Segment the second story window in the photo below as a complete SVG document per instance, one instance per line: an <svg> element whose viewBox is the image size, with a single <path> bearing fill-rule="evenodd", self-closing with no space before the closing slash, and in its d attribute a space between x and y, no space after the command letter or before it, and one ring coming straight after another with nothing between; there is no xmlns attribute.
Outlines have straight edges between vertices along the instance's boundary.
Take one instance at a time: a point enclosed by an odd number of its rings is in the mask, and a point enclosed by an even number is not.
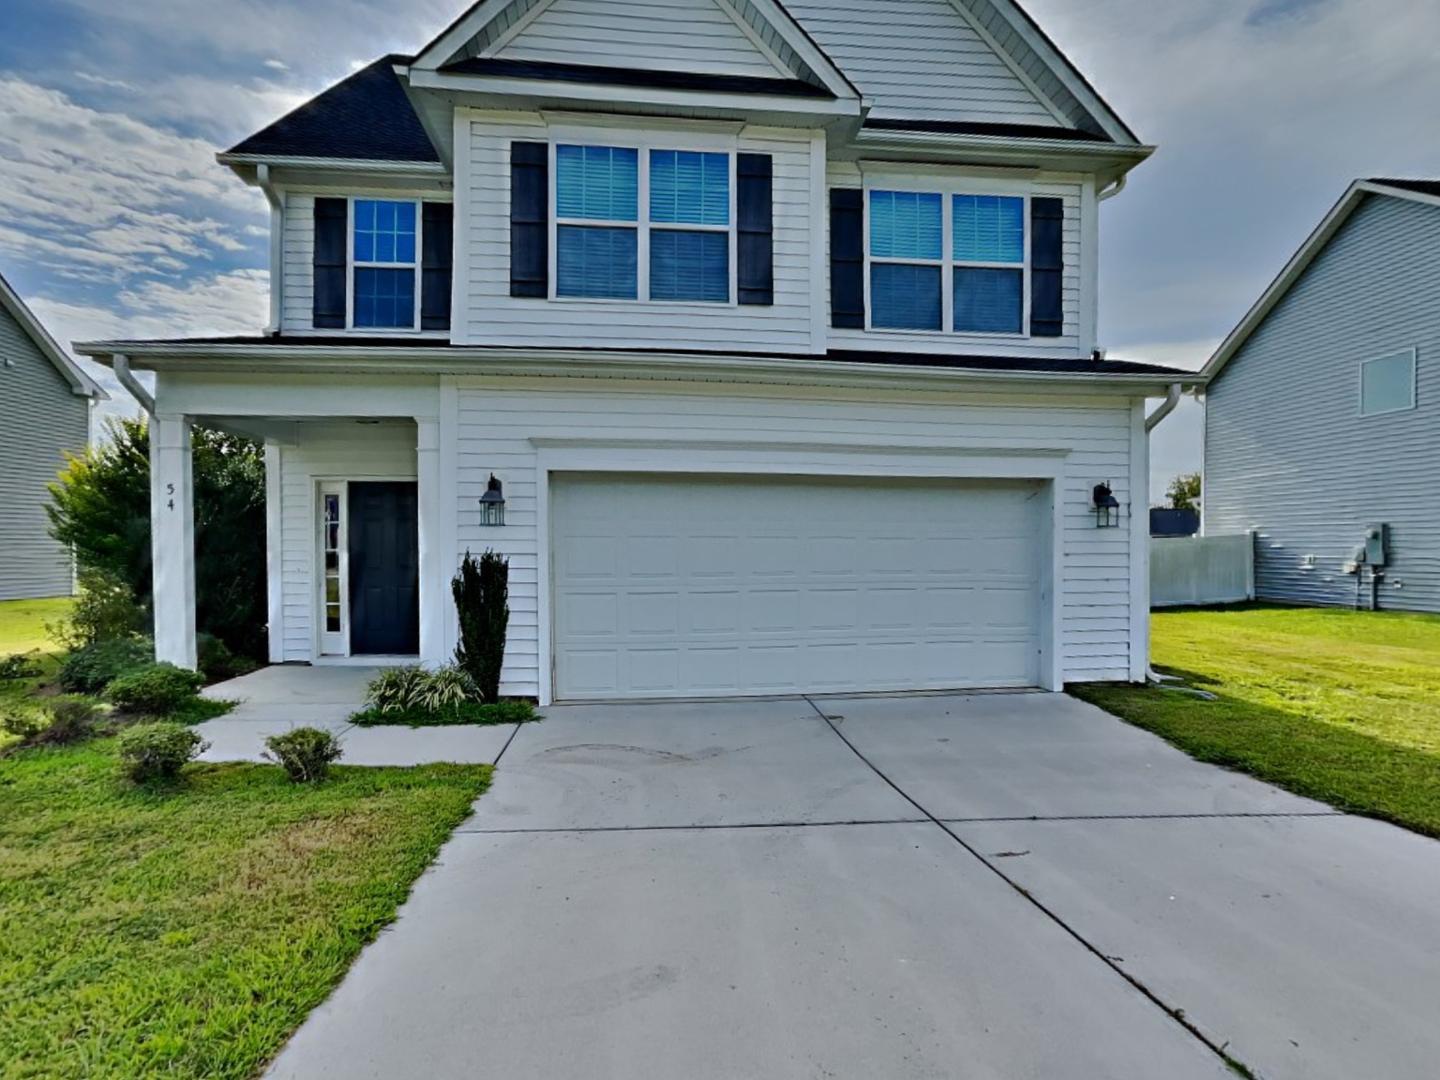
<svg viewBox="0 0 1440 1080"><path fill-rule="evenodd" d="M732 155L728 153L653 149L643 154L635 148L560 144L555 151L556 242L555 293L556 297L725 303L731 300L733 221L731 190Z"/></svg>
<svg viewBox="0 0 1440 1080"><path fill-rule="evenodd" d="M352 258L353 268L353 325L358 328L412 329L416 324L417 292L417 210L415 202L356 199L353 204Z"/></svg>

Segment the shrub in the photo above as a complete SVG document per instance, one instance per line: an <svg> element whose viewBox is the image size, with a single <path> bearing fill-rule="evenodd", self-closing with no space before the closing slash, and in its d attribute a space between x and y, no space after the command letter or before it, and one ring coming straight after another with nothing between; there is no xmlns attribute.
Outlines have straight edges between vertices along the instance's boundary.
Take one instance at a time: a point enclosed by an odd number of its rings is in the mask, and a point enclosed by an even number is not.
<svg viewBox="0 0 1440 1080"><path fill-rule="evenodd" d="M430 673L418 665L383 670L368 684L366 702L370 709L387 714L412 711L437 712L480 700L479 692L469 674L456 665L446 665Z"/></svg>
<svg viewBox="0 0 1440 1080"><path fill-rule="evenodd" d="M61 666L58 681L65 691L75 693L97 694L116 678L149 664L153 658L153 646L148 639L129 638L96 642L71 653Z"/></svg>
<svg viewBox="0 0 1440 1080"><path fill-rule="evenodd" d="M102 707L93 699L81 696L66 695L52 698L45 704L49 714L49 725L33 739L37 742L60 745L81 741L93 734L103 715Z"/></svg>
<svg viewBox="0 0 1440 1080"><path fill-rule="evenodd" d="M457 706L465 702L480 700L480 693L471 676L457 665L447 665L427 674L420 682L411 705L427 711L434 712Z"/></svg>
<svg viewBox="0 0 1440 1080"><path fill-rule="evenodd" d="M477 561L468 551L452 583L452 594L456 605L460 631L460 642L455 651L455 663L471 676L484 701L497 701L508 625L508 559L488 550Z"/></svg>
<svg viewBox="0 0 1440 1080"><path fill-rule="evenodd" d="M0 730L11 736L28 743L42 733L49 725L49 718L43 711L18 709L0 714Z"/></svg>
<svg viewBox="0 0 1440 1080"><path fill-rule="evenodd" d="M33 658L23 654L13 654L0 659L0 681L7 680L16 680L34 678L42 674L41 665Z"/></svg>
<svg viewBox="0 0 1440 1080"><path fill-rule="evenodd" d="M86 567L79 571L76 598L66 618L45 627L55 639L73 651L96 643L129 638L145 629L147 624L146 614L137 602L132 589L124 580L112 572L94 567Z"/></svg>
<svg viewBox="0 0 1440 1080"><path fill-rule="evenodd" d="M339 741L331 732L311 727L301 727L282 734L269 737L266 741L267 750L266 757L282 766L291 780L296 783L313 782L325 779L331 763L341 757L343 751Z"/></svg>
<svg viewBox="0 0 1440 1080"><path fill-rule="evenodd" d="M111 702L127 712L162 716L171 714L196 696L203 683L203 676L196 672L180 668L168 663L154 663L117 678L106 687L105 694Z"/></svg>
<svg viewBox="0 0 1440 1080"><path fill-rule="evenodd" d="M366 704L382 712L399 712L413 707L427 677L425 670L417 666L383 669L367 686Z"/></svg>
<svg viewBox="0 0 1440 1080"><path fill-rule="evenodd" d="M197 757L208 745L195 731L181 724L165 722L155 722L135 725L124 730L116 742L124 774L137 783L176 778L185 764Z"/></svg>
<svg viewBox="0 0 1440 1080"><path fill-rule="evenodd" d="M202 633L197 635L197 664L208 682L216 682L231 679L254 671L259 665L250 658L236 655L223 641L213 635Z"/></svg>

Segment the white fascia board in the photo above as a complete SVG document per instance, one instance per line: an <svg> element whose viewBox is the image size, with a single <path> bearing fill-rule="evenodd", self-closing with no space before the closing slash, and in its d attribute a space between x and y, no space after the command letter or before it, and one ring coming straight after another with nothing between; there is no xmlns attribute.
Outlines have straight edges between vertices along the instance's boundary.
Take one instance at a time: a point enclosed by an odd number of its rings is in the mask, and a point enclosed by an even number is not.
<svg viewBox="0 0 1440 1080"><path fill-rule="evenodd" d="M897 132L862 128L851 140L851 145L861 152L882 152L898 154L953 154L959 162L982 162L1067 172L1087 172L1105 176L1107 183L1125 174L1154 154L1155 146L1076 140L928 132Z"/></svg>
<svg viewBox="0 0 1440 1080"><path fill-rule="evenodd" d="M628 86L599 83L580 83L433 72L412 67L410 71L411 85L425 89L518 98L602 103L608 106L621 105L698 108L750 112L781 113L807 117L860 116L861 110L859 99L834 100L763 94L750 94Z"/></svg>
<svg viewBox="0 0 1440 1080"><path fill-rule="evenodd" d="M0 303L13 317L32 342L70 384L73 394L98 400L107 400L109 395L70 358L5 279L0 275Z"/></svg>
<svg viewBox="0 0 1440 1080"><path fill-rule="evenodd" d="M1367 195L1384 195L1440 207L1440 198L1362 180L1354 182L1286 264L1260 297L1226 338L1200 371L1206 381L1214 380L1324 249Z"/></svg>
<svg viewBox="0 0 1440 1080"><path fill-rule="evenodd" d="M1088 392L1159 396L1175 382L1191 388L1204 383L1196 373L1133 374L1042 372L945 367L923 364L879 364L823 358L708 356L694 354L485 347L346 345L153 344L142 342L99 341L77 345L77 350L104 363L114 354L126 355L133 366L155 371L260 371L271 373L336 370L397 375L467 374L512 374L723 381L931 388L968 384L1065 387Z"/></svg>
<svg viewBox="0 0 1440 1080"><path fill-rule="evenodd" d="M427 177L448 175L449 170L442 162L414 162L367 159L355 159L286 155L240 154L222 152L216 155L217 162L229 166L258 166L263 164L272 168L313 169L331 171L378 173L411 175Z"/></svg>

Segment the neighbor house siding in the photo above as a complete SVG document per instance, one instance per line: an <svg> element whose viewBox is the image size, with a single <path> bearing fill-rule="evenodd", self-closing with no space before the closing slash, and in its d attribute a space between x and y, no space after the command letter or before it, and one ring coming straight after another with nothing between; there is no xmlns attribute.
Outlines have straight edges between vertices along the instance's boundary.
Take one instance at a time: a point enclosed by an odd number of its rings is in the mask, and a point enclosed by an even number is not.
<svg viewBox="0 0 1440 1080"><path fill-rule="evenodd" d="M315 618L319 586L316 567L319 535L316 502L317 484L322 480L407 480L416 478L416 428L413 422L320 421L295 424L293 439L279 444L282 554L281 558L283 626L282 661L311 661L316 653Z"/></svg>
<svg viewBox="0 0 1440 1080"><path fill-rule="evenodd" d="M511 619L502 690L513 695L539 694L539 578L544 572L538 529L537 442L548 440L626 441L639 439L678 447L728 444L799 449L849 447L1067 452L1059 495L1064 530L1061 660L1066 681L1128 679L1130 670L1130 529L1096 529L1089 497L1096 481L1110 481L1121 504L1130 503L1131 402L1064 395L1024 397L977 394L959 395L744 388L685 388L639 383L619 387L578 380L495 379L460 382L456 395L454 510L458 524L457 553L493 548L509 556ZM479 523L478 500L492 471L503 480L507 503L504 529L484 528Z"/></svg>
<svg viewBox="0 0 1440 1080"><path fill-rule="evenodd" d="M49 499L47 488L63 466L66 453L82 453L88 441L90 399L74 394L72 387L6 310L0 307L0 397L6 412L0 426L0 600L68 595L72 591L73 569L70 553L50 537L45 507Z"/></svg>
<svg viewBox="0 0 1440 1080"><path fill-rule="evenodd" d="M1345 606L1356 601L1356 581L1341 571L1372 522L1391 525L1391 563L1379 597L1381 607L1440 611L1440 503L1435 487L1440 468L1440 218L1440 208L1373 194L1361 205L1208 388L1203 528L1211 535L1256 530L1256 588L1260 599ZM1363 417L1359 410L1360 362L1413 348L1418 350L1417 409Z"/></svg>

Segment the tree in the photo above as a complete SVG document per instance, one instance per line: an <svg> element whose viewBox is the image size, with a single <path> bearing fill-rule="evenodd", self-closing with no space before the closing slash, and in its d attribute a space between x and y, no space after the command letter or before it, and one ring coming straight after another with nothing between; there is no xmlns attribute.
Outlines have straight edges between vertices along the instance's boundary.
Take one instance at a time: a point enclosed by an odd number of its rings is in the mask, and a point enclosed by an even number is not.
<svg viewBox="0 0 1440 1080"><path fill-rule="evenodd" d="M455 662L472 677L486 702L497 701L508 623L508 559L488 549L478 561L468 551L451 584L459 621L460 642L455 651Z"/></svg>
<svg viewBox="0 0 1440 1080"><path fill-rule="evenodd" d="M1167 490L1167 495L1174 510L1198 510L1201 493L1202 478L1199 472L1177 475L1173 478Z"/></svg>
<svg viewBox="0 0 1440 1080"><path fill-rule="evenodd" d="M254 441L198 426L193 431L196 606L196 629L221 639L235 651L259 660L265 657L266 633L264 465L262 448ZM137 602L148 611L153 607L149 508L149 431L143 419L123 419L110 424L108 441L70 459L56 482L50 486L51 502L47 508L53 537L74 549L79 567L98 570L128 584Z"/></svg>

